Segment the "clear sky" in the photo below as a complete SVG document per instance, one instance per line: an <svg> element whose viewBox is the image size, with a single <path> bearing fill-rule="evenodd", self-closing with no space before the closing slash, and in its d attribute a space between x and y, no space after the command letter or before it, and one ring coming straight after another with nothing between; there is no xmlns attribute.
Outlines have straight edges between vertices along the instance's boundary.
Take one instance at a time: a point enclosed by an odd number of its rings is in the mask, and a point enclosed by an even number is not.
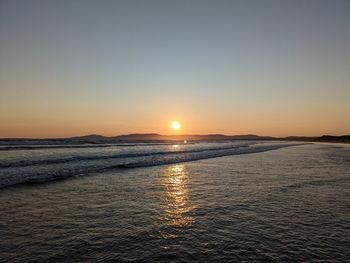
<svg viewBox="0 0 350 263"><path fill-rule="evenodd" d="M0 0L0 137L61 137L96 133L104 135L114 135L138 132L155 132L170 135L170 122L175 119L182 123L181 133L198 133L253 134L278 136L295 135L350 134L350 1L331 0L277 1L189 0L149 0L131 1L83 0L62 1Z"/></svg>

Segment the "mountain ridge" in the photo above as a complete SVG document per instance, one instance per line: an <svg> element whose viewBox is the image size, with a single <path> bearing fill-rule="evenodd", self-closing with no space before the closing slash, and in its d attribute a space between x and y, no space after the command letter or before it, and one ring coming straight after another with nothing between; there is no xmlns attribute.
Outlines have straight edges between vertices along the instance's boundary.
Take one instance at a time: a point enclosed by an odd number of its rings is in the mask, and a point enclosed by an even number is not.
<svg viewBox="0 0 350 263"><path fill-rule="evenodd" d="M185 141L214 141L237 140L261 140L294 141L323 142L339 142L350 143L350 135L346 135L336 136L332 135L312 136L288 136L284 137L262 136L251 134L236 135L214 134L193 134L171 135L164 135L156 133L132 133L128 134L115 136L105 136L97 134L84 135L65 138L42 138L38 139L34 138L0 138L0 144L10 143L31 142L37 141L51 143L49 142L62 143L96 143L141 142L160 142Z"/></svg>

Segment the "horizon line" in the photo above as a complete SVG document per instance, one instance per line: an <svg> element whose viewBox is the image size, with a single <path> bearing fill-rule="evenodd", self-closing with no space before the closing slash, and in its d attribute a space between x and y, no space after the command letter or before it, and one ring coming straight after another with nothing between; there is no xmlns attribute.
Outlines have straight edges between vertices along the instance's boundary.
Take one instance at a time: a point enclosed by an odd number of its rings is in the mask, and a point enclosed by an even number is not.
<svg viewBox="0 0 350 263"><path fill-rule="evenodd" d="M337 135L327 134L307 136L308 135L294 135L280 136L264 135L260 135L251 133L243 134L227 134L219 133L197 134L169 134L151 133L153 132L145 133L139 133L131 133L116 135L106 136L108 135L94 134L95 133L84 135L77 135L66 137L0 137L0 140L38 140L60 140L69 139L98 136L98 137L109 138L111 139L125 136L140 135L149 136L149 135L169 137L193 136L222 136L229 137L248 136L252 136L266 138L266 137L279 139L295 137L298 138L315 138L319 137L328 136L337 137L350 136L350 133L348 134Z"/></svg>

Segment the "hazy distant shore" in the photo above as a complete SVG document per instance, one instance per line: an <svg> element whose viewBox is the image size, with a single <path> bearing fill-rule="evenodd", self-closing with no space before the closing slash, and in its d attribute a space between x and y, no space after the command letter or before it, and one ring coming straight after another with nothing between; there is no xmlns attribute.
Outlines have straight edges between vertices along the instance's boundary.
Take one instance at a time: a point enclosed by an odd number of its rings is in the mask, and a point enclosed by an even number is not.
<svg viewBox="0 0 350 263"><path fill-rule="evenodd" d="M144 133L142 134L132 134L109 137L98 135L92 135L64 138L45 138L39 139L35 138L6 138L0 139L0 145L6 146L7 145L20 145L23 147L31 147L37 145L57 145L57 147L69 147L69 144L82 144L81 148L90 146L85 144L92 144L96 147L110 147L119 144L123 146L127 144L138 143L156 144L183 143L183 142L190 143L201 141L208 141L223 142L227 141L238 140L272 141L287 141L310 142L348 143L350 143L350 135L335 136L327 135L316 137L296 136L278 137L251 135L225 135L219 134L197 135L162 135L154 133ZM3 147L3 151L7 149Z"/></svg>

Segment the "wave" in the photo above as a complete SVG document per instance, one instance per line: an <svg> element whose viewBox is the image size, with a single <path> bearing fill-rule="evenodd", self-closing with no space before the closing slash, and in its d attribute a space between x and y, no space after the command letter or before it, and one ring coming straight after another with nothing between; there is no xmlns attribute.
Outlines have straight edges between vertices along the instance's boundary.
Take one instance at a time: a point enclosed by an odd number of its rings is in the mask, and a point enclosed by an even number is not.
<svg viewBox="0 0 350 263"><path fill-rule="evenodd" d="M208 151L221 150L230 149L234 149L242 147L248 147L248 145L238 145L234 146L230 145L230 146L215 147L189 150L167 151L142 152L136 153L123 153L108 155L103 155L81 156L75 156L63 158L54 159L36 160L26 160L7 162L0 162L0 168L7 168L22 167L36 165L44 165L64 163L70 162L81 161L102 160L124 158L145 157L149 156L158 155L181 154L186 153L194 153Z"/></svg>
<svg viewBox="0 0 350 263"><path fill-rule="evenodd" d="M276 150L282 148L290 146L295 146L295 144L285 144L283 145L276 145L262 146L250 147L246 148L238 147L235 149L225 149L227 150L221 149L219 150L206 152L204 151L194 155L189 156L187 155L182 155L170 158L159 159L153 160L147 160L139 162L135 162L116 166L116 168L133 168L153 166L169 164L181 162L188 162L197 160L214 158L232 155L249 154L263 152L272 150Z"/></svg>
<svg viewBox="0 0 350 263"><path fill-rule="evenodd" d="M78 148L76 149L83 148L102 148L117 147L121 147L144 146L165 145L169 145L173 143L122 143L120 144L99 144L77 145L22 145L0 146L0 151L4 151L23 150L32 150L53 149L71 149Z"/></svg>
<svg viewBox="0 0 350 263"><path fill-rule="evenodd" d="M154 166L192 161L241 154L249 154L269 151L291 146L302 145L304 144L283 144L261 145L257 144L252 146L232 146L225 148L224 147L213 149L205 149L188 151L148 153L139 154L135 157L131 159L124 159L120 164L111 164L111 161L102 156L99 162L92 162L87 161L78 165L70 165L69 167L62 165L61 166L53 165L55 167L47 166L32 166L30 171L28 171L28 167L15 167L6 175L0 176L0 188L18 184L29 183L41 183L70 177L83 175L110 170L118 170L142 167Z"/></svg>

